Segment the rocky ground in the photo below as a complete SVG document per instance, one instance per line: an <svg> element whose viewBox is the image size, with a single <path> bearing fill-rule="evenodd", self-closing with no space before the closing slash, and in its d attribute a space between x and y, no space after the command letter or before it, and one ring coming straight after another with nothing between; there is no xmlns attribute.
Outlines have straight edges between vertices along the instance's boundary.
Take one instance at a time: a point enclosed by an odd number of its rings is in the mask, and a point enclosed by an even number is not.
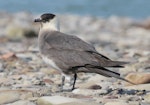
<svg viewBox="0 0 150 105"><path fill-rule="evenodd" d="M61 31L69 34L76 35L86 41L94 45L100 53L105 55L114 60L130 61L131 63L124 68L118 69L111 69L121 74L121 76L137 84L138 85L132 85L120 80L113 78L106 78L102 76L95 74L86 74L82 73L78 75L78 80L76 86L78 88L71 92L58 92L61 81L60 73L49 67L42 61L38 52L37 41L37 35L39 26L33 22L34 18L40 16L24 12L12 14L4 12L0 12L0 79L0 105L150 105L150 38L150 19L136 20L125 17L120 17L112 16L106 19L98 17L83 16L65 15L59 15L60 19L61 27Z"/></svg>

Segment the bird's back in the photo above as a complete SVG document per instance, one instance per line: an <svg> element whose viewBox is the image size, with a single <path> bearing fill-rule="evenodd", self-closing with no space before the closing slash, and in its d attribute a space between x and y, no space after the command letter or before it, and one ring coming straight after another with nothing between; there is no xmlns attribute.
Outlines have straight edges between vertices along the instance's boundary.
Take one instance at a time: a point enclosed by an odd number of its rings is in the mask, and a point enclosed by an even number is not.
<svg viewBox="0 0 150 105"><path fill-rule="evenodd" d="M75 36L65 34L58 31L44 31L46 32L42 32L40 36L43 36L41 40L44 40L44 44L45 43L50 47L61 49L72 50L88 51L96 51L94 47L91 45L82 40Z"/></svg>

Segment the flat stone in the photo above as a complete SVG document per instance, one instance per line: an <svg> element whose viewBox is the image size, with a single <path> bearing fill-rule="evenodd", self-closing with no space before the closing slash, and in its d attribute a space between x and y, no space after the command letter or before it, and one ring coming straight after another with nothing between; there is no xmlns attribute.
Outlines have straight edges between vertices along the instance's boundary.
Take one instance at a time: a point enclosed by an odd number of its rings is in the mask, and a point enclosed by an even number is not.
<svg viewBox="0 0 150 105"><path fill-rule="evenodd" d="M92 102L70 102L71 103L58 104L61 105L101 105L103 104L99 104Z"/></svg>
<svg viewBox="0 0 150 105"><path fill-rule="evenodd" d="M0 105L9 103L14 102L20 99L20 93L15 91L3 91L1 92L0 93L0 104L2 104Z"/></svg>
<svg viewBox="0 0 150 105"><path fill-rule="evenodd" d="M101 94L105 94L109 91L101 89L97 90L85 89L76 89L71 93L77 94L81 94L87 96L96 95Z"/></svg>
<svg viewBox="0 0 150 105"><path fill-rule="evenodd" d="M35 103L25 100L20 100L13 103L9 104L6 105L37 105Z"/></svg>
<svg viewBox="0 0 150 105"><path fill-rule="evenodd" d="M129 103L121 102L107 102L107 103L103 105L129 105Z"/></svg>
<svg viewBox="0 0 150 105"><path fill-rule="evenodd" d="M37 101L37 105L100 105L98 104L93 102L87 101L89 100L84 100L73 98L64 97L60 96L42 96L44 97L40 97Z"/></svg>
<svg viewBox="0 0 150 105"><path fill-rule="evenodd" d="M0 105L2 104L6 104L11 103L17 101L21 99L27 99L33 97L32 94L33 93L29 91L19 90L1 90L0 93Z"/></svg>
<svg viewBox="0 0 150 105"><path fill-rule="evenodd" d="M150 83L150 73L149 72L147 73L143 72L145 73L129 73L125 78L130 81L136 84L143 84Z"/></svg>

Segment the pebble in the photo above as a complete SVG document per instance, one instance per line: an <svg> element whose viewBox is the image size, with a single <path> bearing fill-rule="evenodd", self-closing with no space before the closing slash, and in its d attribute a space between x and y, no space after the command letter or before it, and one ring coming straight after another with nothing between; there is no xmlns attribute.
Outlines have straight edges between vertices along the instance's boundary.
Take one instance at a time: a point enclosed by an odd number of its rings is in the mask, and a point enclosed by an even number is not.
<svg viewBox="0 0 150 105"><path fill-rule="evenodd" d="M75 99L76 98L71 98L59 96L44 96L42 97L41 97L37 100L37 104L40 105L101 105L99 104L85 100Z"/></svg>
<svg viewBox="0 0 150 105"><path fill-rule="evenodd" d="M0 93L0 104L6 104L11 103L17 101L21 99L28 99L32 97L33 97L32 94L32 92L27 90L28 91L24 90L1 90Z"/></svg>
<svg viewBox="0 0 150 105"><path fill-rule="evenodd" d="M15 91L1 91L0 94L0 104L6 104L14 102L20 99L20 93Z"/></svg>
<svg viewBox="0 0 150 105"><path fill-rule="evenodd" d="M9 104L5 104L8 105L37 105L35 103L28 101L24 100L21 100L17 101L13 103Z"/></svg>
<svg viewBox="0 0 150 105"><path fill-rule="evenodd" d="M125 78L130 81L131 81L136 84L143 84L150 83L150 73L149 72L145 73L147 72L144 72L140 73L129 73Z"/></svg>
<svg viewBox="0 0 150 105"><path fill-rule="evenodd" d="M90 89L97 90L103 88L99 85L93 85L87 88Z"/></svg>
<svg viewBox="0 0 150 105"><path fill-rule="evenodd" d="M149 104L150 102L150 92L148 95L147 93L144 97L144 101L148 102Z"/></svg>

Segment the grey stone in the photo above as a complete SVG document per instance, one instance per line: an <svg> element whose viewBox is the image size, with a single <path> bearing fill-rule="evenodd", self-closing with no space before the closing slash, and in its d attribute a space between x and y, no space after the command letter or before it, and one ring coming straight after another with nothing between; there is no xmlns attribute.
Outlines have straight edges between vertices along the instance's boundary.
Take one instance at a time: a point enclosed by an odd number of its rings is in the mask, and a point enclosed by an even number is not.
<svg viewBox="0 0 150 105"><path fill-rule="evenodd" d="M0 105L3 104L5 104L12 103L21 99L25 100L26 99L32 98L33 96L31 91L25 90L9 90L11 89L8 90L4 89L0 91Z"/></svg>

